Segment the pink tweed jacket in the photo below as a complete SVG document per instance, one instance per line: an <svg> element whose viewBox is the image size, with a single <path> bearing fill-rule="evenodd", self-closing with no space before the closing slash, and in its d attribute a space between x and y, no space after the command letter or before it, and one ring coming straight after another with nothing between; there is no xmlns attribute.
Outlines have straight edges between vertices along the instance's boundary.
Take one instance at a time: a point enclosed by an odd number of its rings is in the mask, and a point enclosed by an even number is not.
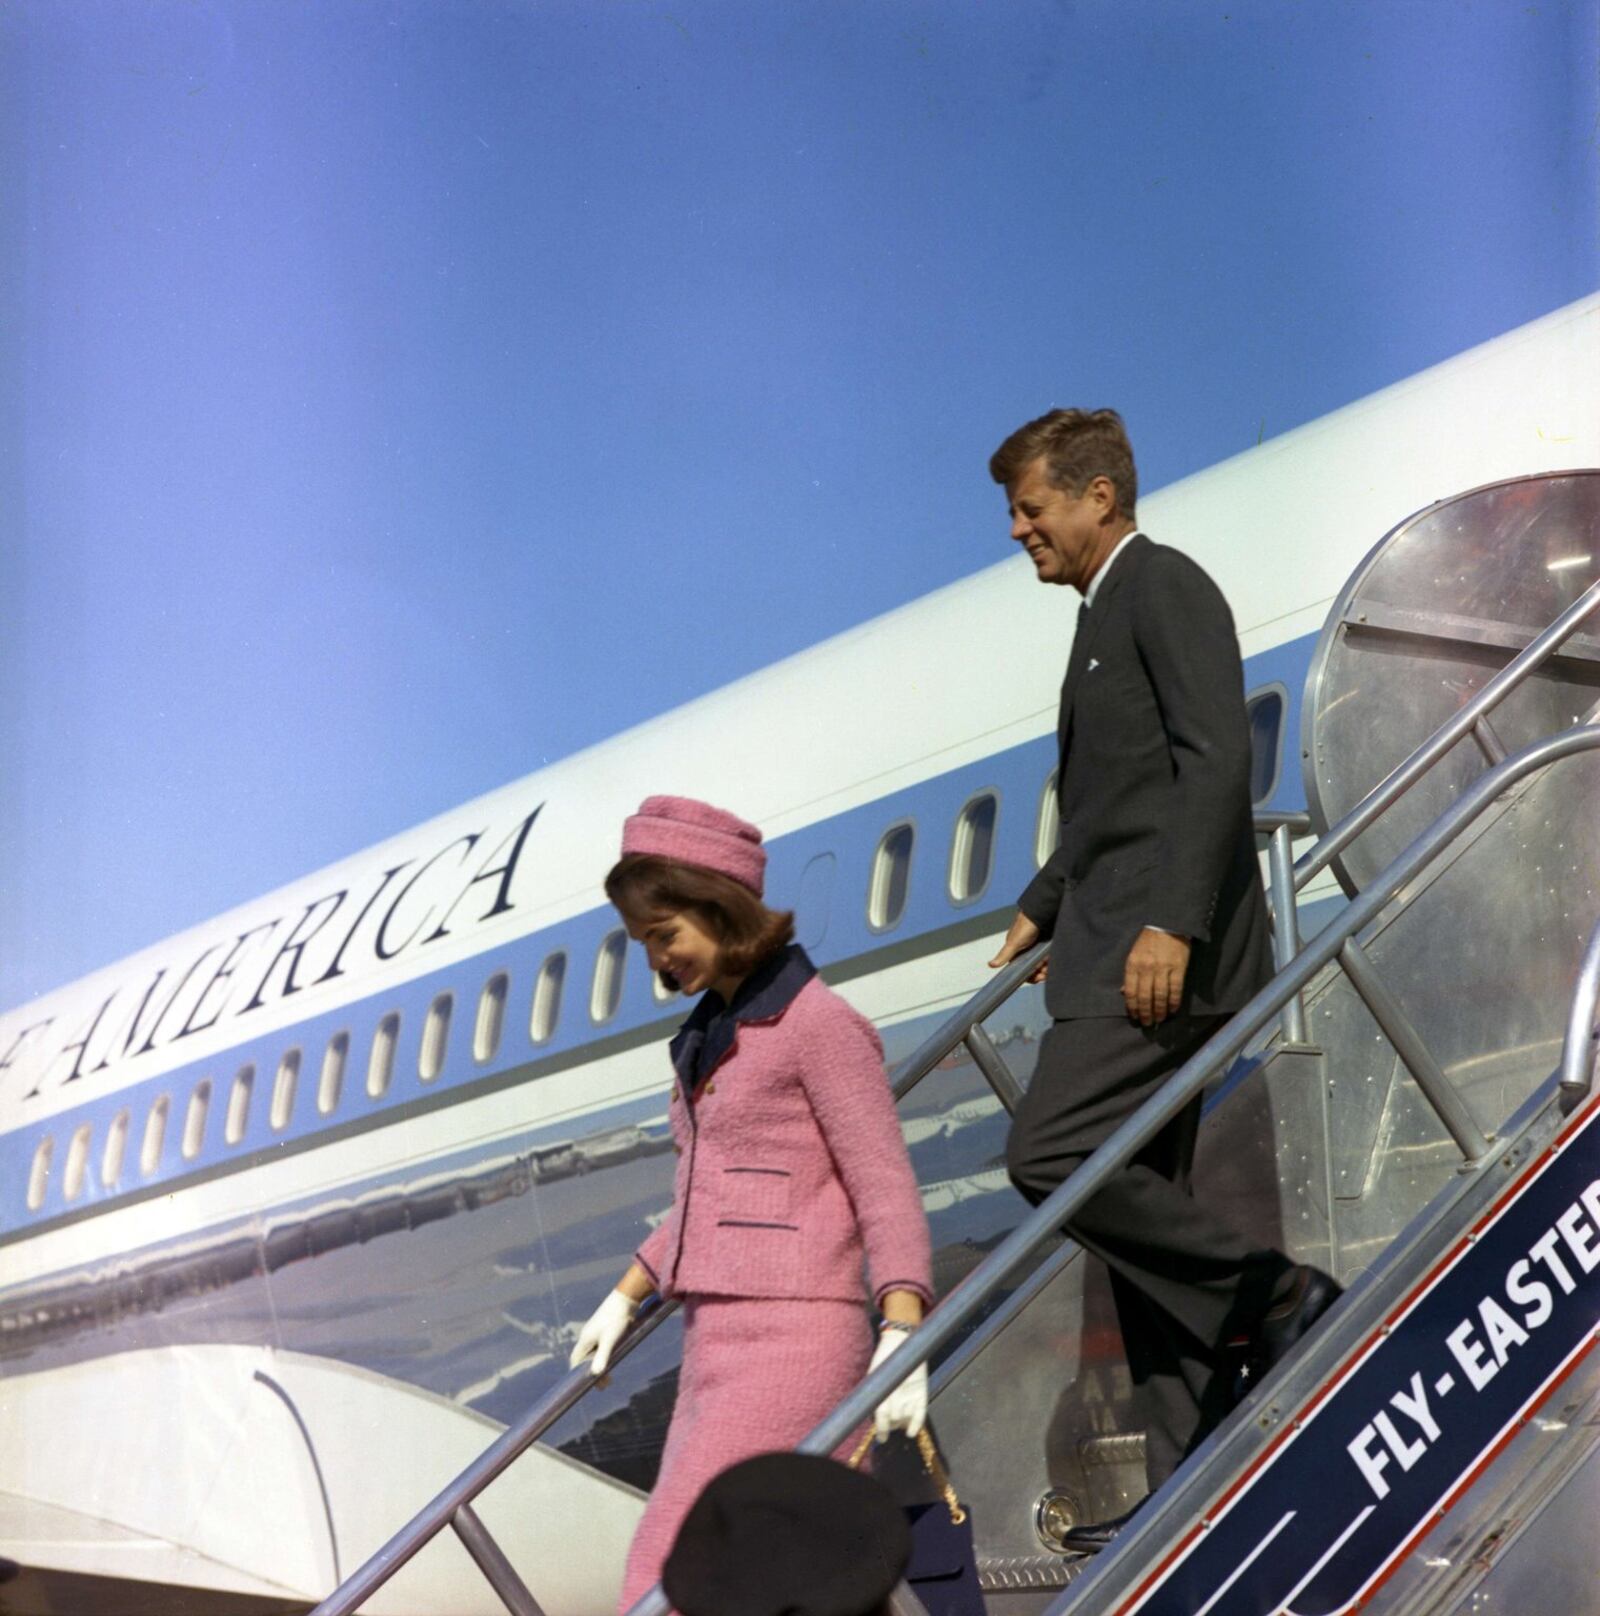
<svg viewBox="0 0 1600 1616"><path fill-rule="evenodd" d="M682 1069L668 1108L679 1157L672 1209L636 1253L661 1292L753 1298L861 1300L865 1256L875 1300L894 1289L910 1289L932 1304L930 1241L921 1201L884 1071L881 1041L870 1023L816 977L802 950L792 947L773 980L735 1024L733 1041L689 1097L688 1072Z"/></svg>

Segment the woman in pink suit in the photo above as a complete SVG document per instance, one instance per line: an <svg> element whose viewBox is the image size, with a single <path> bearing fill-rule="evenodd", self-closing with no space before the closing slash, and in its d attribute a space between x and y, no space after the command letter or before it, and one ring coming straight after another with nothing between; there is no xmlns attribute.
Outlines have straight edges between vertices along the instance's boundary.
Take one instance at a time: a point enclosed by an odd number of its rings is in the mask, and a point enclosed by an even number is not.
<svg viewBox="0 0 1600 1616"><path fill-rule="evenodd" d="M678 1156L672 1208L581 1332L571 1358L602 1374L641 1302L653 1292L682 1297L686 1341L678 1394L657 1481L629 1552L620 1609L627 1610L657 1579L680 1522L702 1487L725 1467L759 1452L792 1447L917 1325L932 1298L928 1230L872 1025L822 982L803 950L792 943L793 915L771 911L761 901L766 857L757 828L710 804L652 796L625 822L622 858L606 879L607 894L663 979L701 1000L669 1046L675 1078L668 1110ZM879 1435L896 1426L915 1436L926 1414L926 1371L918 1370L876 1412ZM882 1318L875 1351L865 1309L864 1262Z"/></svg>

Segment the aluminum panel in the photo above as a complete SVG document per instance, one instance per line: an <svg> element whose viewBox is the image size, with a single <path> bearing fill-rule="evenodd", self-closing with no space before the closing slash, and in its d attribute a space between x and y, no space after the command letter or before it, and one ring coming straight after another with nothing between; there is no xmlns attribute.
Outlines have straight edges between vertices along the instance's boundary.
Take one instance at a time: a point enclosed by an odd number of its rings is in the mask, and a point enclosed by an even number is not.
<svg viewBox="0 0 1600 1616"><path fill-rule="evenodd" d="M1320 637L1305 688L1302 726L1306 799L1319 833L1334 824L1600 576L1600 472L1521 478L1464 493L1410 517L1378 543L1338 598ZM1600 629L1592 617L1572 640L1497 707L1488 720L1505 753L1565 728L1594 710L1600 697ZM1488 766L1483 746L1469 735L1333 862L1340 880L1353 895L1444 810Z"/></svg>

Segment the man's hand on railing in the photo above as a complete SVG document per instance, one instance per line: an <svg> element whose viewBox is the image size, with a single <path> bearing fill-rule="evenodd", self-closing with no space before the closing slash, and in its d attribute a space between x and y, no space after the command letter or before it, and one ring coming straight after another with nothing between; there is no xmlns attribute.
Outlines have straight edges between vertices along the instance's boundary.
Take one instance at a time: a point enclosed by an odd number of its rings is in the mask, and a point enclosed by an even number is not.
<svg viewBox="0 0 1600 1616"><path fill-rule="evenodd" d="M613 1290L605 1298L581 1329L569 1359L569 1367L575 1368L592 1355L591 1374L596 1377L603 1375L608 1367L614 1350L627 1331L639 1309L640 1303L619 1290Z"/></svg>
<svg viewBox="0 0 1600 1616"><path fill-rule="evenodd" d="M920 1365L877 1406L874 1418L874 1430L879 1441L884 1440L893 1429L900 1429L913 1438L922 1430L926 1420L928 1391L926 1363ZM906 1341L910 1328L888 1327L882 1333L869 1366L869 1374L875 1370Z"/></svg>
<svg viewBox="0 0 1600 1616"><path fill-rule="evenodd" d="M1005 965L1037 944L1041 935L1038 925L1019 910L1007 934L994 958L989 961L989 968L997 969ZM1045 959L1027 979L1030 984L1042 982L1047 978L1049 961Z"/></svg>

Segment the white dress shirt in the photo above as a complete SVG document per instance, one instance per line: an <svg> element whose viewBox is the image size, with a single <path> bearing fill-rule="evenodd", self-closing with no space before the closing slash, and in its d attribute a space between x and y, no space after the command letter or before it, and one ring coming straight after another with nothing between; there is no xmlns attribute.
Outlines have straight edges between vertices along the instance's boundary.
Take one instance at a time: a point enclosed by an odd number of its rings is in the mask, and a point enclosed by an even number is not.
<svg viewBox="0 0 1600 1616"><path fill-rule="evenodd" d="M1096 571L1084 593L1084 603L1086 607L1092 607L1094 596L1100 584L1110 569L1116 558L1132 539L1141 535L1136 527L1120 539Z"/></svg>

